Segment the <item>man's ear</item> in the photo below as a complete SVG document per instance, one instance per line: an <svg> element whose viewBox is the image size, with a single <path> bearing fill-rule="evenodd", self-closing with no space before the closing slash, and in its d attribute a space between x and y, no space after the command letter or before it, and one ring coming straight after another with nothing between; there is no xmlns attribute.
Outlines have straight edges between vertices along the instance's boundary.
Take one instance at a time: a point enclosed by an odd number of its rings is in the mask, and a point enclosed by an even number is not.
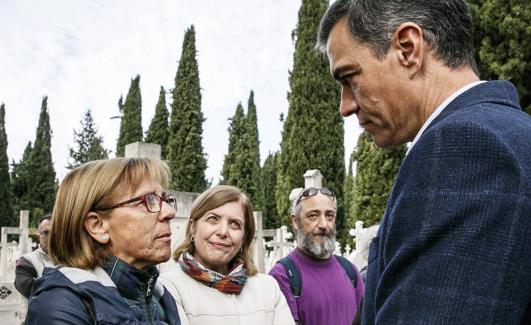
<svg viewBox="0 0 531 325"><path fill-rule="evenodd" d="M103 245L107 244L110 239L106 223L102 216L95 212L89 212L84 222L84 227L88 234L96 241Z"/></svg>
<svg viewBox="0 0 531 325"><path fill-rule="evenodd" d="M299 227L298 222L298 218L294 215L296 214L291 213L290 216L290 217L292 224L294 230L298 230Z"/></svg>
<svg viewBox="0 0 531 325"><path fill-rule="evenodd" d="M397 27L391 41L391 50L397 55L399 63L404 67L408 68L410 77L414 76L422 67L427 44L424 39L422 29L416 24L410 22L406 22Z"/></svg>

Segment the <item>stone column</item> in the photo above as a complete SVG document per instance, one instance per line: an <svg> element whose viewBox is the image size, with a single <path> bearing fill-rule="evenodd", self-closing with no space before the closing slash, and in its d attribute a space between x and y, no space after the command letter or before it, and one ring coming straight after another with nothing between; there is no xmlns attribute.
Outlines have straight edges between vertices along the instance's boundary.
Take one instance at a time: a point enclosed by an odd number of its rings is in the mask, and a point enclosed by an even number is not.
<svg viewBox="0 0 531 325"><path fill-rule="evenodd" d="M261 273L265 272L265 268L264 263L265 253L263 236L262 211L255 211L254 213L256 228L254 243L255 251L253 252L254 258L256 262L258 270Z"/></svg>
<svg viewBox="0 0 531 325"><path fill-rule="evenodd" d="M359 220L355 222L355 232L354 230L355 238L355 249L358 250L362 249L362 243L363 225L363 221L359 221Z"/></svg>
<svg viewBox="0 0 531 325"><path fill-rule="evenodd" d="M29 231L28 227L29 223L29 211L27 210L21 210L20 213L19 230L20 228L19 244L18 249L19 247L19 253L21 256L29 252L31 252L31 246L29 242Z"/></svg>
<svg viewBox="0 0 531 325"><path fill-rule="evenodd" d="M6 227L2 227L1 230L1 240L0 261L0 281L4 281L5 275L6 275L7 263L7 256L8 252L7 237L8 236Z"/></svg>
<svg viewBox="0 0 531 325"><path fill-rule="evenodd" d="M161 159L161 147L159 144L139 142L134 142L125 146L125 153L124 157L131 158L144 158Z"/></svg>
<svg viewBox="0 0 531 325"><path fill-rule="evenodd" d="M318 169L313 169L315 170L307 170L304 174L303 176L305 180L305 188L313 187L316 188L321 188L322 186L322 181L323 177L321 173Z"/></svg>

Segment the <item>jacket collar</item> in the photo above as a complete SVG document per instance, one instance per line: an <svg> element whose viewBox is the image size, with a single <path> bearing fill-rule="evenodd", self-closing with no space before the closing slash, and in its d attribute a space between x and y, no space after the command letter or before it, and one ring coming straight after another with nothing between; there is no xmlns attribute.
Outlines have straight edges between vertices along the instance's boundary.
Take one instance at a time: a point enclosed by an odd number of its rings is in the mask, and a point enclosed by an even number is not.
<svg viewBox="0 0 531 325"><path fill-rule="evenodd" d="M497 80L495 81L488 81L475 86L456 97L433 121L426 129L426 131L451 114L463 107L475 105L483 103L495 103L507 106L519 110L521 110L519 103L519 99L517 91L513 84L508 81L502 80Z"/></svg>
<svg viewBox="0 0 531 325"><path fill-rule="evenodd" d="M159 272L156 267L152 267L145 271L136 268L114 256L110 256L102 267L112 280L120 293L124 298L143 301L147 298L149 302L153 294L156 282L159 275Z"/></svg>

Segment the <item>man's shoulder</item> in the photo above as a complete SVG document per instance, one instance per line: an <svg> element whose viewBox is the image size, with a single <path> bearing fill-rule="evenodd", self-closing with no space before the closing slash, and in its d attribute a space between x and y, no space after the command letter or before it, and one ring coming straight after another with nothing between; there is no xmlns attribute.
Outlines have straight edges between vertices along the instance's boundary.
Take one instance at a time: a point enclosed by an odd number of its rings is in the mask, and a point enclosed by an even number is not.
<svg viewBox="0 0 531 325"><path fill-rule="evenodd" d="M469 106L459 108L430 125L410 152L414 156L419 153L426 153L433 154L438 152L453 151L485 150L490 151L495 146L500 150L507 152L513 152L518 154L531 152L528 141L531 136L531 116L523 111L497 104L492 106L484 103L480 103Z"/></svg>
<svg viewBox="0 0 531 325"><path fill-rule="evenodd" d="M16 268L33 268L34 270L34 267L30 260L24 256L21 256L16 262Z"/></svg>
<svg viewBox="0 0 531 325"><path fill-rule="evenodd" d="M359 271L354 263L347 258L343 256L339 255L333 255L333 257L338 264L346 271L349 276L358 274L360 272Z"/></svg>
<svg viewBox="0 0 531 325"><path fill-rule="evenodd" d="M276 279L282 278L286 278L286 270L284 266L279 262L280 260L276 262L271 269L268 274Z"/></svg>

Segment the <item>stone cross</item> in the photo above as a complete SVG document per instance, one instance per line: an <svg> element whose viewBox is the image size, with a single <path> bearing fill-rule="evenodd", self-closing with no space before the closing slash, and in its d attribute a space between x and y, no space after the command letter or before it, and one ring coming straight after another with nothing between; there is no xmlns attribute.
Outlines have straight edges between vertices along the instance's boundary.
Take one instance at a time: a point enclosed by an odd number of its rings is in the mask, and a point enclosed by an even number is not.
<svg viewBox="0 0 531 325"><path fill-rule="evenodd" d="M303 176L305 181L304 188L296 188L291 191L289 195L290 205L292 204L292 203L297 197L303 189L306 188L312 187L317 188L321 188L322 186L323 175L321 173L318 169L313 169L315 170L307 170L304 174Z"/></svg>
<svg viewBox="0 0 531 325"><path fill-rule="evenodd" d="M8 235L19 235L18 251L20 256L32 251L30 235L37 235L38 233L37 228L28 228L29 220L29 210L22 210L20 213L20 220L19 227L1 227L1 238L0 261L0 282L5 281L10 281L13 274L9 272L9 264L8 257L10 256L9 252Z"/></svg>
<svg viewBox="0 0 531 325"><path fill-rule="evenodd" d="M291 239L293 235L289 232L287 226L282 226L279 228L275 229L274 239L266 244L268 247L273 248L273 255L278 259L279 259L289 254L289 253L295 246L287 240Z"/></svg>

